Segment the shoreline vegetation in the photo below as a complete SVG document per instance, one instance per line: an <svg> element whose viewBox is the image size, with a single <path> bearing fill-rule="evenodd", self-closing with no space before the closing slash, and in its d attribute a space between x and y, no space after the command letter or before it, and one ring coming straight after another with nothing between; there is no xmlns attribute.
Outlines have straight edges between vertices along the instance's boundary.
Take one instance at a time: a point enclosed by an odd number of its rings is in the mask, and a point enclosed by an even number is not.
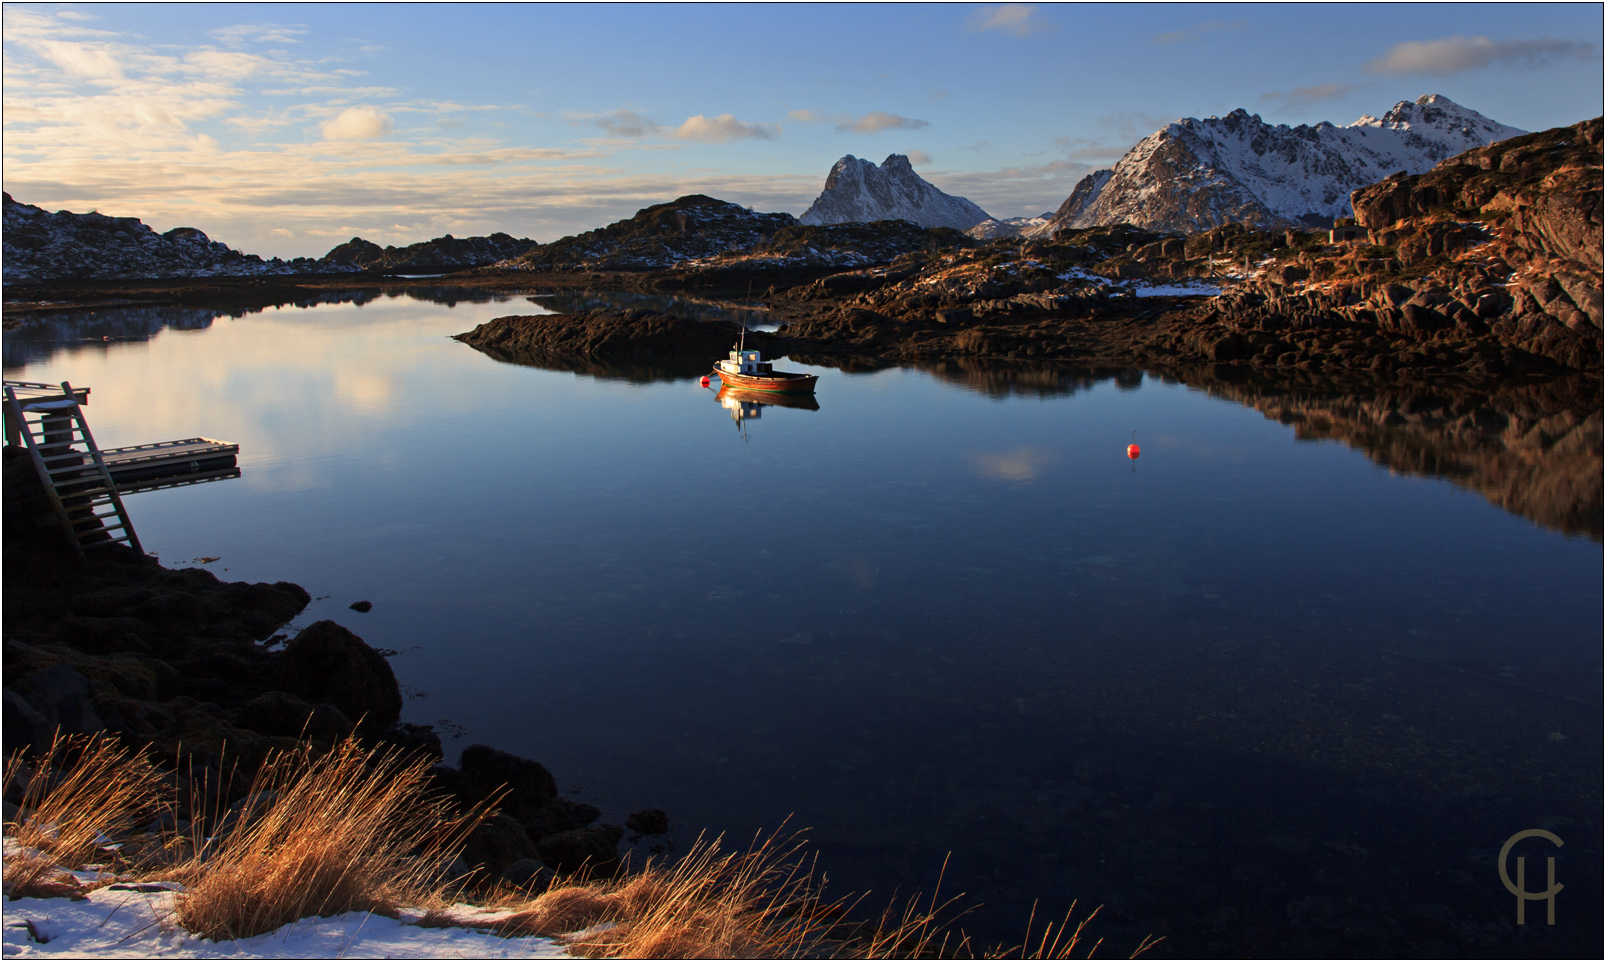
<svg viewBox="0 0 1606 962"><path fill-rule="evenodd" d="M429 757L362 745L351 735L323 751L307 741L265 759L240 802L227 806L227 792L183 803L163 769L144 754L103 735L56 736L47 750L28 759L13 754L5 766L6 822L5 896L33 940L45 944L62 937L61 923L42 924L29 917L37 900L86 900L100 888L168 896L151 923L215 943L267 936L304 920L367 912L422 929L470 928L508 939L535 937L571 956L590 958L1072 958L1098 951L1101 941L1087 947L1084 932L1098 910L1076 922L1074 903L1060 922L1049 922L1014 946L978 947L959 929L961 897L895 900L876 913L863 896L829 899L801 834L760 836L744 850L724 850L723 839L699 837L681 857L603 873L580 871L523 884L501 880L489 885L456 875L455 851L495 813L500 794L466 811L432 790ZM1136 958L1161 940L1146 936L1129 957Z"/></svg>
<svg viewBox="0 0 1606 962"><path fill-rule="evenodd" d="M366 912L422 928L455 927L552 940L554 950L590 958L983 957L1064 958L1087 952L1085 925L1070 914L1011 946L975 946L960 929L962 899L914 898L875 910L865 897L828 899L801 835L772 835L740 850L701 836L678 857L620 855L624 828L600 822L597 808L558 797L554 778L541 764L480 745L467 747L455 769L443 764L440 740L429 727L399 723L400 693L382 653L332 621L317 622L289 638L279 631L310 599L296 584L226 584L202 569L169 569L118 544L94 547L80 560L54 529L33 524L41 505L19 494L32 480L27 459L7 448L5 488L5 891L10 912L28 915L39 900L81 900L110 885L164 902L152 924L213 942L261 936L306 919ZM643 809L625 820L634 840L661 836L670 826L662 810ZM29 922L30 939L56 938Z"/></svg>

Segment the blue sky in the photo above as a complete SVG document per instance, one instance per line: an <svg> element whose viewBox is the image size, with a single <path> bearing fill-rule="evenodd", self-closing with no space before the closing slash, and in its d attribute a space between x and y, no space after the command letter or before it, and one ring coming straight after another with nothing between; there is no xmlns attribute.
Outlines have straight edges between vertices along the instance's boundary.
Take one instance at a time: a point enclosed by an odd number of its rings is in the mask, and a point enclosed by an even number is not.
<svg viewBox="0 0 1606 962"><path fill-rule="evenodd" d="M804 211L838 157L909 154L923 177L1003 218L1054 209L1087 172L1113 163L1139 139L1178 117L1219 115L1241 106L1273 123L1345 122L1435 92L1500 122L1534 131L1602 114L1602 6L1595 4L561 5L5 4L3 186L19 200L45 207L140 217L159 230L190 225L249 253L316 256L356 234L386 245L500 230L545 241L601 225L681 194L699 191L766 210Z"/></svg>

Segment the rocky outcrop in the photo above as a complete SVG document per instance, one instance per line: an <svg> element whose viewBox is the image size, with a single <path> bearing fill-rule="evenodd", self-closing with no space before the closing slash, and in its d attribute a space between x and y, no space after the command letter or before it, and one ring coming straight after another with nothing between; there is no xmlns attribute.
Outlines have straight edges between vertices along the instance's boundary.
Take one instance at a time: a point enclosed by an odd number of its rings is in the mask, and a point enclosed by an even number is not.
<svg viewBox="0 0 1606 962"><path fill-rule="evenodd" d="M880 165L847 154L833 165L822 192L799 219L805 225L868 223L884 220L903 220L925 227L945 227L963 231L991 218L984 210L966 199L945 194L915 173L906 155L892 154Z"/></svg>
<svg viewBox="0 0 1606 962"><path fill-rule="evenodd" d="M5 282L10 283L89 278L222 277L338 272L349 268L304 258L285 261L244 254L209 238L197 228L180 227L159 234L136 218L107 216L95 212L78 214L66 211L48 212L36 206L17 202L7 192L3 196L3 258Z"/></svg>
<svg viewBox="0 0 1606 962"><path fill-rule="evenodd" d="M1082 181L1055 214L1044 232L1125 222L1151 229L1193 233L1233 222L1266 229L1330 224L1333 218L1350 214L1350 193L1396 172L1421 173L1454 154L1525 133L1490 120L1437 94L1398 104L1381 118L1366 116L1343 128L1326 122L1311 126L1269 125L1240 108L1223 117L1181 119L1141 141L1111 170L1097 172Z"/></svg>
<svg viewBox="0 0 1606 962"><path fill-rule="evenodd" d="M402 247L383 247L358 237L330 250L321 260L331 266L347 266L364 271L391 273L442 273L484 266L519 256L537 245L535 241L513 237L505 233L499 232L484 236L456 238L449 234L432 240Z"/></svg>
<svg viewBox="0 0 1606 962"><path fill-rule="evenodd" d="M664 204L646 207L632 217L595 230L534 247L521 255L496 264L497 269L543 271L638 271L663 269L733 251L746 250L769 240L776 232L797 222L791 215L757 213L739 205L701 195L689 195Z"/></svg>
<svg viewBox="0 0 1606 962"><path fill-rule="evenodd" d="M733 323L690 320L647 310L615 311L599 309L582 313L499 317L454 338L501 361L538 366L563 366L573 361L645 362L689 359L697 372L707 372L713 360L727 352L740 331Z"/></svg>
<svg viewBox="0 0 1606 962"><path fill-rule="evenodd" d="M976 240L987 241L1005 237L1025 236L1029 237L1040 236L1055 213L1051 211L1032 217L1018 217L1001 220L991 219L979 223L964 231L965 235Z"/></svg>
<svg viewBox="0 0 1606 962"><path fill-rule="evenodd" d="M401 697L394 674L385 658L355 634L332 621L324 620L308 626L292 639L277 659L281 688L311 702L325 702L334 706L348 718L359 721L365 730L376 733L389 729L400 720Z"/></svg>

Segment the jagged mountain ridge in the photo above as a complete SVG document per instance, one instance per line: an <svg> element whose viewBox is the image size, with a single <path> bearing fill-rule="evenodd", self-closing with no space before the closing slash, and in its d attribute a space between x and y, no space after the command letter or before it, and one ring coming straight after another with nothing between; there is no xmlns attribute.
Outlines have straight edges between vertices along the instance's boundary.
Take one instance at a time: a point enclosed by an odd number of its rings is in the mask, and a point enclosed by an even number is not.
<svg viewBox="0 0 1606 962"><path fill-rule="evenodd" d="M137 218L64 211L49 212L3 194L3 249L5 278L9 283L66 279L132 279L350 273L354 272L451 271L488 264L529 250L536 242L499 233L485 237L455 238L449 235L401 248L383 247L356 236L320 258L268 259L235 250L192 227L179 227L160 234Z"/></svg>
<svg viewBox="0 0 1606 962"><path fill-rule="evenodd" d="M1009 218L1001 220L990 219L980 222L963 232L974 240L988 241L1003 237L1019 236L1041 229L1053 217L1054 211L1049 211L1040 215Z"/></svg>
<svg viewBox="0 0 1606 962"><path fill-rule="evenodd" d="M1186 118L1157 131L1134 146L1113 169L1097 171L1080 182L1048 223L1031 234L1047 236L1060 229L1129 223L1149 229L1191 233L1234 222L1261 228L1310 226L1350 214L1350 193L1400 171L1423 173L1450 156L1526 132L1495 122L1440 95L1426 95L1413 102L1401 101L1381 118L1365 115L1343 128L1324 121L1313 126L1270 125L1240 108L1223 117Z"/></svg>
<svg viewBox="0 0 1606 962"><path fill-rule="evenodd" d="M847 154L833 165L822 192L799 219L804 225L824 225L848 223L867 223L883 220L906 220L923 227L946 227L964 231L992 217L967 199L946 194L916 174L906 155L892 154L880 165Z"/></svg>
<svg viewBox="0 0 1606 962"><path fill-rule="evenodd" d="M882 263L908 251L967 242L963 235L895 220L810 226L785 213L757 213L743 206L702 195L688 195L667 203L646 207L631 217L601 228L534 247L518 256L491 266L494 270L575 271L642 271L742 263L755 268L795 267L850 268Z"/></svg>
<svg viewBox="0 0 1606 962"><path fill-rule="evenodd" d="M536 241L525 238L515 238L503 232L497 232L490 235L456 239L452 234L399 248L392 246L381 247L358 236L330 250L321 260L332 265L348 265L364 271L413 272L452 271L483 266L520 255L537 245Z"/></svg>
<svg viewBox="0 0 1606 962"><path fill-rule="evenodd" d="M67 211L48 212L36 206L19 202L3 193L3 257L5 281L9 282L80 278L124 278L242 276L337 272L348 269L306 258L265 260L210 240L203 231L182 226L160 234L134 217L111 217L97 212L78 214Z"/></svg>

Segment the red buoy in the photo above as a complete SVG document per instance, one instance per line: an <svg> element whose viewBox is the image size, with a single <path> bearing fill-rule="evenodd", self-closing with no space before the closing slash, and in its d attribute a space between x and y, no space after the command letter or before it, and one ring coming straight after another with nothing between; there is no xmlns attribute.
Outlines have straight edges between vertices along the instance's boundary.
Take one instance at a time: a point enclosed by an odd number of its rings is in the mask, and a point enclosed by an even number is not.
<svg viewBox="0 0 1606 962"><path fill-rule="evenodd" d="M1140 454L1140 449L1138 445L1134 443L1129 445L1127 448L1127 456L1131 459L1137 459Z"/></svg>
<svg viewBox="0 0 1606 962"><path fill-rule="evenodd" d="M705 388L710 386L710 380L709 376L705 375L700 378L700 385Z"/></svg>

